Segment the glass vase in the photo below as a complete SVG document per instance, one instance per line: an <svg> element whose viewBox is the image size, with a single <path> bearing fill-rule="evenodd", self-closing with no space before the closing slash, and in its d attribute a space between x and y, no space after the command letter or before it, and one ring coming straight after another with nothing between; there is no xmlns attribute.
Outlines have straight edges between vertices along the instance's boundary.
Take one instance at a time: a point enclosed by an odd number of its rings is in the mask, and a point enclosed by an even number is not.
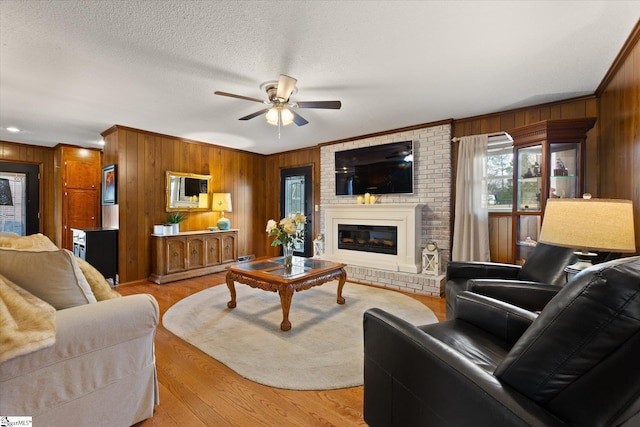
<svg viewBox="0 0 640 427"><path fill-rule="evenodd" d="M294 248L290 246L286 245L283 245L284 265L285 274L290 274L292 270L293 260L292 261L293 256Z"/></svg>

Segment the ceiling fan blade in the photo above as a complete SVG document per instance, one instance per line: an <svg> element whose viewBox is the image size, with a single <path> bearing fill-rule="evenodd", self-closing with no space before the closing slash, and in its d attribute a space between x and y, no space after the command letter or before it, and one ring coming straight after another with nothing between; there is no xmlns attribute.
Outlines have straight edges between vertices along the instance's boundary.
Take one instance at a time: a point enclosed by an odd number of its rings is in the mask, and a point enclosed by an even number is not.
<svg viewBox="0 0 640 427"><path fill-rule="evenodd" d="M288 110L293 114L294 118L294 123L298 126L302 126L307 124L309 122L308 121L294 111L290 109Z"/></svg>
<svg viewBox="0 0 640 427"><path fill-rule="evenodd" d="M298 101L296 103L298 108L307 108L328 109L341 109L341 101Z"/></svg>
<svg viewBox="0 0 640 427"><path fill-rule="evenodd" d="M265 109L261 110L248 115L243 117L239 118L239 120L249 120L256 117L266 113L269 111L269 107Z"/></svg>
<svg viewBox="0 0 640 427"><path fill-rule="evenodd" d="M222 96L225 96L240 99L256 102L263 103L264 105L265 101L255 98L238 95L220 91L215 91L214 94Z"/></svg>
<svg viewBox="0 0 640 427"><path fill-rule="evenodd" d="M297 82L295 78L281 74L279 78L277 88L276 97L282 99L285 103L289 99L294 89Z"/></svg>

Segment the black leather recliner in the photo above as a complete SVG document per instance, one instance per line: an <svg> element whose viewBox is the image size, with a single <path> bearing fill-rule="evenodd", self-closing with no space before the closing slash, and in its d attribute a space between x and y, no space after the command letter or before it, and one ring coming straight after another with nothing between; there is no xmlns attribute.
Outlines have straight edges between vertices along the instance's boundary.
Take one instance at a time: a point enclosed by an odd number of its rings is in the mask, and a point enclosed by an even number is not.
<svg viewBox="0 0 640 427"><path fill-rule="evenodd" d="M385 426L640 426L640 257L631 257L596 265L580 273L558 292L539 315L496 299L466 291L458 294L455 318L439 323L417 327L379 309L369 309L364 315L364 419L372 427Z"/></svg>
<svg viewBox="0 0 640 427"><path fill-rule="evenodd" d="M566 282L566 274L563 269L576 261L577 257L574 253L575 249L559 247L542 243L538 243L523 266L486 262L472 262L454 261L449 263L447 268L445 294L446 302L446 315L447 319L453 318L455 314L455 298L458 293L468 290L502 300L533 311L540 311Z"/></svg>

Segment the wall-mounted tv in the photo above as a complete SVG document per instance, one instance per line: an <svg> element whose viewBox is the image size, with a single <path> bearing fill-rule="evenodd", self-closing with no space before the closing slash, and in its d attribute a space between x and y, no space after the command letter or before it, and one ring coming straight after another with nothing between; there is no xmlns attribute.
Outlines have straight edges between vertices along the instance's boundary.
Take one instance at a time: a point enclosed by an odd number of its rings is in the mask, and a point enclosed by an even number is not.
<svg viewBox="0 0 640 427"><path fill-rule="evenodd" d="M336 195L358 195L366 193L379 194L413 193L413 141L404 141L335 152Z"/></svg>

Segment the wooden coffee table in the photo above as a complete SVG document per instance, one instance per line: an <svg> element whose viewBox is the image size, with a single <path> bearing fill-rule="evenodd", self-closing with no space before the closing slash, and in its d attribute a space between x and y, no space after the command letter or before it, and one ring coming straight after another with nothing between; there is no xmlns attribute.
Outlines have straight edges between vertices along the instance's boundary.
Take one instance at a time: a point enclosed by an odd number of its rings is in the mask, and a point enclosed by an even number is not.
<svg viewBox="0 0 640 427"><path fill-rule="evenodd" d="M236 299L235 282L243 283L255 288L279 293L283 315L283 319L280 326L281 331L287 331L291 329L291 324L289 320L289 313L294 292L306 290L335 279L339 280L337 291L337 304L344 304L345 300L342 296L342 290L346 280L345 264L310 258L294 257L292 270L290 274L285 274L283 257L265 257L250 262L234 264L227 267L226 281L230 292L231 298L227 305L230 309L236 307Z"/></svg>

